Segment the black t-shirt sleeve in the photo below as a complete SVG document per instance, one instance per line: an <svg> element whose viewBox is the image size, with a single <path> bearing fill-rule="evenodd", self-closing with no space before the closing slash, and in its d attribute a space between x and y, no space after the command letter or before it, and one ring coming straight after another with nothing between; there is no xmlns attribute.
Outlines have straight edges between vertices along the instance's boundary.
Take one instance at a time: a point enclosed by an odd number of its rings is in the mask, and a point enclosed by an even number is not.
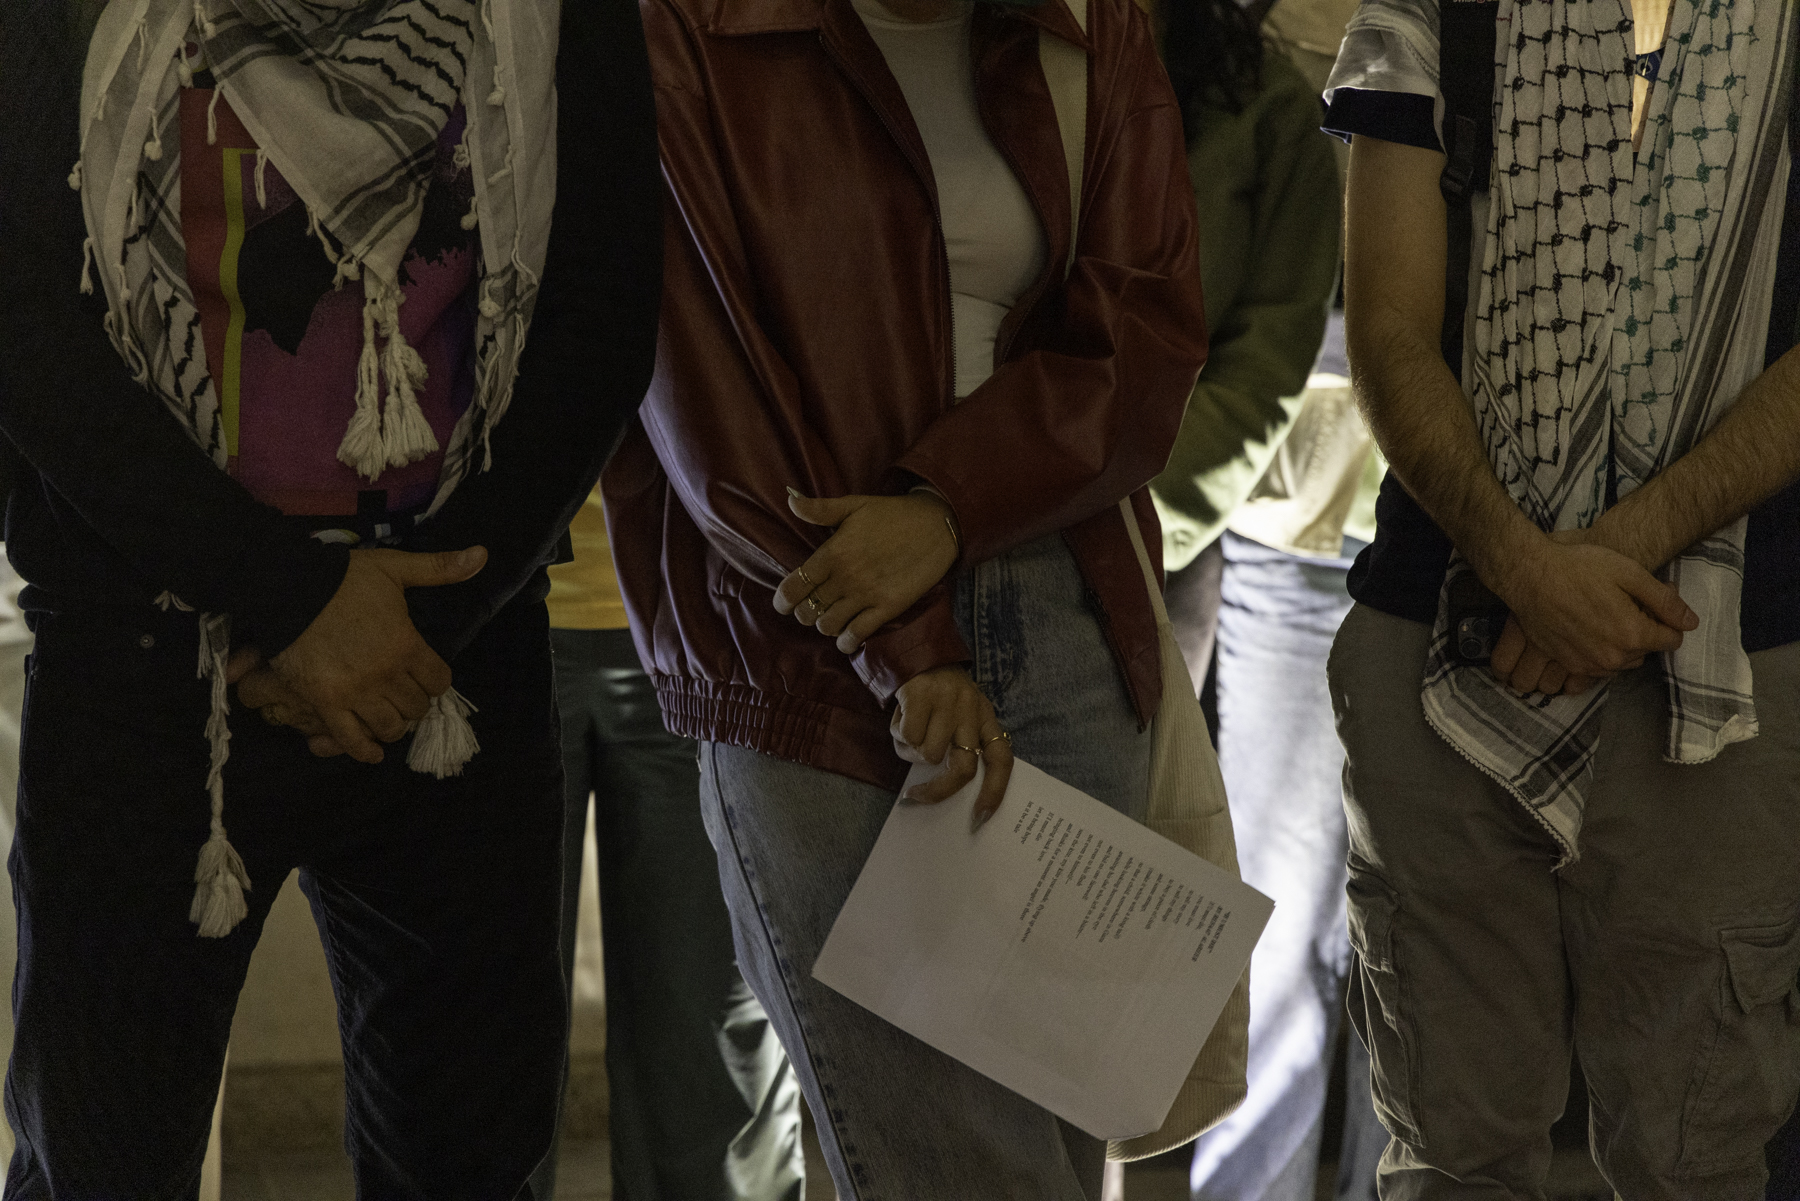
<svg viewBox="0 0 1800 1201"><path fill-rule="evenodd" d="M626 0L563 4L556 71L559 109L557 189L546 268L510 408L491 436L492 469L471 472L440 511L408 540L407 550L444 550L479 544L488 548L488 565L464 584L409 592L413 621L445 659L453 659L487 620L553 558L558 544L642 399L653 371L661 278L661 215L655 117L647 56L637 5Z"/></svg>
<svg viewBox="0 0 1800 1201"><path fill-rule="evenodd" d="M39 490L38 503L8 506L26 513L60 512L90 529L96 537L76 539L85 561L56 580L26 578L53 593L67 580L109 580L117 594L71 596L70 600L120 602L147 599L166 589L201 609L229 613L272 655L292 641L334 594L346 567L345 551L313 541L215 467L164 406L131 376L103 330L104 302L77 293L86 234L80 197L66 182L79 150L77 117L86 35L67 0L13 0L0 10L0 276L9 282L0 291L0 431L23 460L13 488ZM54 563L69 547L14 547L15 563ZM15 529L9 517L7 541L57 538L54 523Z"/></svg>
<svg viewBox="0 0 1800 1201"><path fill-rule="evenodd" d="M1354 134L1431 150L1442 150L1435 119L1435 98L1421 94L1341 87L1334 90L1322 128L1348 142Z"/></svg>

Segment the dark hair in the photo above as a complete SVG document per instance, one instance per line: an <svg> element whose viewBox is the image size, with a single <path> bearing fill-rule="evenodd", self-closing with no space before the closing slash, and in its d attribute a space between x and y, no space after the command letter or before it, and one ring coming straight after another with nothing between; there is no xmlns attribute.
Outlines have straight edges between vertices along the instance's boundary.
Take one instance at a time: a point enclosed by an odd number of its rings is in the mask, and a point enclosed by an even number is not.
<svg viewBox="0 0 1800 1201"><path fill-rule="evenodd" d="M1264 43L1254 14L1233 0L1162 0L1164 63L1182 110L1186 135L1190 142L1199 134L1202 108L1209 104L1221 106L1233 113L1241 112L1250 93L1260 86ZM1266 6L1257 3L1255 13L1260 14Z"/></svg>

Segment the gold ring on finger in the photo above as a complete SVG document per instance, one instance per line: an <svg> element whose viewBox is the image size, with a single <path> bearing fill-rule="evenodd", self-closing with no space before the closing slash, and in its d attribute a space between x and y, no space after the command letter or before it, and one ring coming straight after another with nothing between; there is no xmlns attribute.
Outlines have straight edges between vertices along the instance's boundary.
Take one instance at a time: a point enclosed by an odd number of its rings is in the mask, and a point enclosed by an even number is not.
<svg viewBox="0 0 1800 1201"><path fill-rule="evenodd" d="M818 584L801 568L797 568L795 573L804 584L811 590L816 590Z"/></svg>
<svg viewBox="0 0 1800 1201"><path fill-rule="evenodd" d="M997 741L1004 741L1010 745L1011 741L1010 733L1003 730L995 735L982 740L980 745L983 753L987 745Z"/></svg>
<svg viewBox="0 0 1800 1201"><path fill-rule="evenodd" d="M820 601L816 594L808 596L804 603L808 605L812 611L812 615L815 621L827 610L829 606Z"/></svg>
<svg viewBox="0 0 1800 1201"><path fill-rule="evenodd" d="M979 756L980 752L977 748L953 742L952 749L964 751Z"/></svg>

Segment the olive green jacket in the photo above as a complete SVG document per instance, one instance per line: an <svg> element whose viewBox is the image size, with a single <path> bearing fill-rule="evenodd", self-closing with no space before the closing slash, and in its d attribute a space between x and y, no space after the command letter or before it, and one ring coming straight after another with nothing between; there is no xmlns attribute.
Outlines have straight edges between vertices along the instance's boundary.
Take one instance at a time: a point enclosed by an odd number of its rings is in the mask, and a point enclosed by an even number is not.
<svg viewBox="0 0 1800 1201"><path fill-rule="evenodd" d="M1188 165L1199 214L1201 274L1205 292L1210 348L1167 467L1150 485L1164 529L1164 563L1170 571L1185 566L1221 533L1231 512L1251 493L1293 421L1323 335L1338 268L1341 220L1340 182L1331 141L1320 129L1322 102L1295 67L1273 50L1264 56L1262 85L1238 115L1215 105L1204 109L1200 135L1189 145Z"/></svg>

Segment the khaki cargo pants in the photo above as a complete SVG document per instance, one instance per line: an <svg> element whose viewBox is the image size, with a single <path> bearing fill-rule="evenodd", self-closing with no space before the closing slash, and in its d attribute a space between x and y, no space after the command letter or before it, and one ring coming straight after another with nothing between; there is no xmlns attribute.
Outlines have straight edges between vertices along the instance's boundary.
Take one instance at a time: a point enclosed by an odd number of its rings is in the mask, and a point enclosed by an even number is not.
<svg viewBox="0 0 1800 1201"><path fill-rule="evenodd" d="M1800 643L1752 656L1761 734L1701 766L1665 763L1666 694L1654 663L1613 681L1578 860L1558 873L1552 838L1516 800L1464 759L1424 722L1419 691L1429 628L1357 605L1333 645L1329 674L1338 727L1346 751L1345 794L1349 828L1350 1016L1372 1053L1376 1109L1393 1137L1379 1169L1383 1200L1542 1198L1551 1156L1550 1127L1564 1108L1573 1053L1589 1081L1595 1158L1623 1201L1762 1201L1765 1146L1800 1096Z"/></svg>

